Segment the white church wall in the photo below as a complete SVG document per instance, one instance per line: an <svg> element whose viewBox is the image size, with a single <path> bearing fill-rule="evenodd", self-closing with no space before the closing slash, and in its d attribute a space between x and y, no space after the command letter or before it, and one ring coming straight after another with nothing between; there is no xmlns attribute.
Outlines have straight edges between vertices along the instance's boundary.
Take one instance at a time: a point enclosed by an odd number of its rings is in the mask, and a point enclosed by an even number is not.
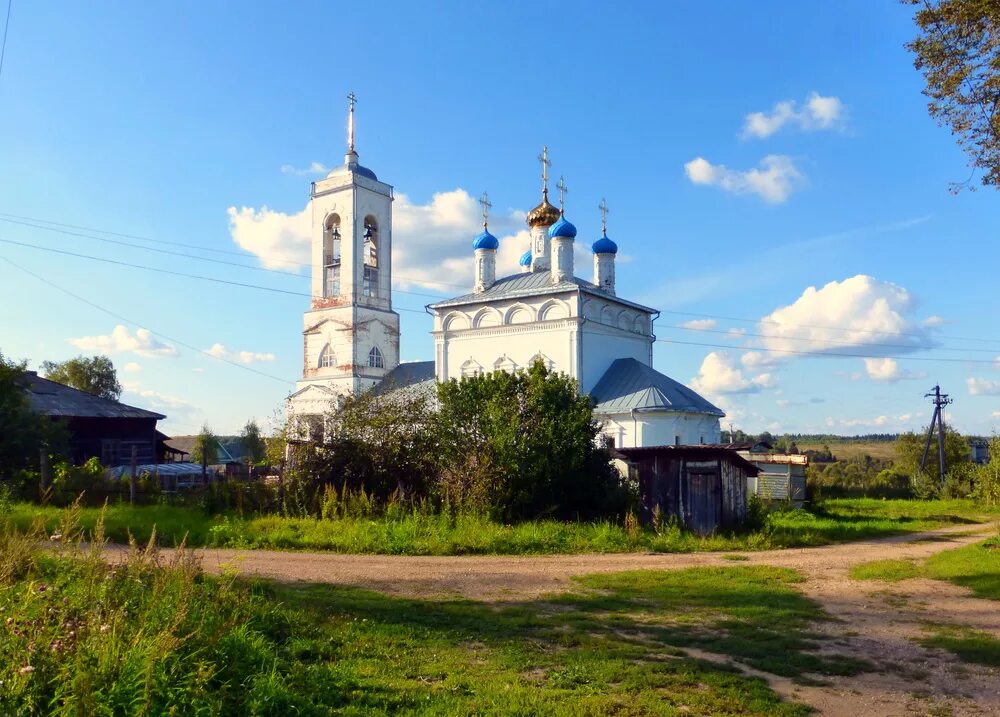
<svg viewBox="0 0 1000 717"><path fill-rule="evenodd" d="M599 324L589 320L584 322L582 329L582 370L579 378L582 391L588 392L593 389L616 359L625 358L633 358L646 365L650 365L651 353L651 338L638 334Z"/></svg>
<svg viewBox="0 0 1000 717"><path fill-rule="evenodd" d="M615 446L620 448L671 445L693 445L718 443L722 437L718 417L690 413L663 411L638 411L633 414L629 413L600 415L603 424L602 433L613 439Z"/></svg>

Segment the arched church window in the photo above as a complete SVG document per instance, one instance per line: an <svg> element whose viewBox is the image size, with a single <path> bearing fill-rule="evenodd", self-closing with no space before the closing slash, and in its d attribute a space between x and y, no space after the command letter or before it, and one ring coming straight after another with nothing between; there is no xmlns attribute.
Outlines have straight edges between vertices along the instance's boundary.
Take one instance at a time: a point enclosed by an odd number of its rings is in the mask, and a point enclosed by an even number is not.
<svg viewBox="0 0 1000 717"><path fill-rule="evenodd" d="M323 244L324 279L324 296L337 296L340 292L340 272L341 248L340 217L336 214L331 214L324 223Z"/></svg>
<svg viewBox="0 0 1000 717"><path fill-rule="evenodd" d="M378 225L374 216L368 214L364 220L362 253L363 263L363 279L362 294L366 297L373 298L378 296L378 263L379 239Z"/></svg>
<svg viewBox="0 0 1000 717"><path fill-rule="evenodd" d="M318 364L320 368L329 368L336 365L336 358L334 352L328 343L321 351Z"/></svg>
<svg viewBox="0 0 1000 717"><path fill-rule="evenodd" d="M368 366L374 368L384 368L384 359L379 347L373 347L370 351L368 357Z"/></svg>

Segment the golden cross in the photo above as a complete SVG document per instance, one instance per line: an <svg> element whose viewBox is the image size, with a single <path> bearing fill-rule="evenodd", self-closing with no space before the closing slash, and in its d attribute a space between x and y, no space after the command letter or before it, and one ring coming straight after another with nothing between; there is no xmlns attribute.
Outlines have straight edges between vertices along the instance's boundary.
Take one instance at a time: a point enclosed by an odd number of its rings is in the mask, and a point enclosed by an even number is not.
<svg viewBox="0 0 1000 717"><path fill-rule="evenodd" d="M478 202L482 207L483 225L485 230L487 228L489 212L489 210L493 207L489 200L487 192L484 191Z"/></svg>

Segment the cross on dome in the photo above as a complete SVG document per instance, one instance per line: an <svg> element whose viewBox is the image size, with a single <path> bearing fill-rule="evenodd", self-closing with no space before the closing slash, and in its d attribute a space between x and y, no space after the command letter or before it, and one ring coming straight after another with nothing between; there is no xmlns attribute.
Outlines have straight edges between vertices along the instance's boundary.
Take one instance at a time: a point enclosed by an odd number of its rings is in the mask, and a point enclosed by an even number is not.
<svg viewBox="0 0 1000 717"><path fill-rule="evenodd" d="M598 207L601 213L602 219L602 233L606 235L607 231L607 215L611 212L607 205L606 201L603 197Z"/></svg>
<svg viewBox="0 0 1000 717"><path fill-rule="evenodd" d="M355 146L354 119L354 110L356 102L356 96L353 91L350 91L347 97L349 101L348 141L349 148L349 152L354 152Z"/></svg>
<svg viewBox="0 0 1000 717"><path fill-rule="evenodd" d="M560 211L561 214L564 213L564 206L565 194L568 193L568 189L563 177L561 175L556 185L559 191Z"/></svg>
<svg viewBox="0 0 1000 717"><path fill-rule="evenodd" d="M543 145L543 149L542 154L538 156L537 160L541 163L543 187L543 194L547 199L547 189L548 169L552 163L548 158L547 149L547 145Z"/></svg>
<svg viewBox="0 0 1000 717"><path fill-rule="evenodd" d="M488 225L489 210L493 207L489 200L487 192L485 190L478 201L482 208L483 224L484 230Z"/></svg>

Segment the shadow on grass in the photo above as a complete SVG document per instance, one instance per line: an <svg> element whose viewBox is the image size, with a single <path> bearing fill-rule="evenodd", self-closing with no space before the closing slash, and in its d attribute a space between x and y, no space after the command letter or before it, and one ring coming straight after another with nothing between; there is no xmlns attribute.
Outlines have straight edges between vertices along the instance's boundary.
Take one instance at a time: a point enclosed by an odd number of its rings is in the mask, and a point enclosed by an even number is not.
<svg viewBox="0 0 1000 717"><path fill-rule="evenodd" d="M952 653L963 661L994 667L1000 667L1000 641L988 633L957 625L935 624L927 623L924 628L931 634L919 640L923 646L944 649Z"/></svg>
<svg viewBox="0 0 1000 717"><path fill-rule="evenodd" d="M410 637L443 646L482 645L518 674L539 674L540 686L615 692L621 684L646 690L667 687L697 672L701 681L746 680L723 667L687 658L676 648L692 647L727 656L759 670L805 682L814 681L805 675L850 675L872 667L863 662L834 655L817 655L818 637L810 629L811 623L830 619L813 600L800 595L793 586L801 579L793 571L765 566L700 569L664 572L643 571L585 577L579 581L585 592L532 601L489 604L465 600L424 600L396 598L362 589L325 586L257 585L288 604L307 611L318 624L361 625L372 631Z"/></svg>

